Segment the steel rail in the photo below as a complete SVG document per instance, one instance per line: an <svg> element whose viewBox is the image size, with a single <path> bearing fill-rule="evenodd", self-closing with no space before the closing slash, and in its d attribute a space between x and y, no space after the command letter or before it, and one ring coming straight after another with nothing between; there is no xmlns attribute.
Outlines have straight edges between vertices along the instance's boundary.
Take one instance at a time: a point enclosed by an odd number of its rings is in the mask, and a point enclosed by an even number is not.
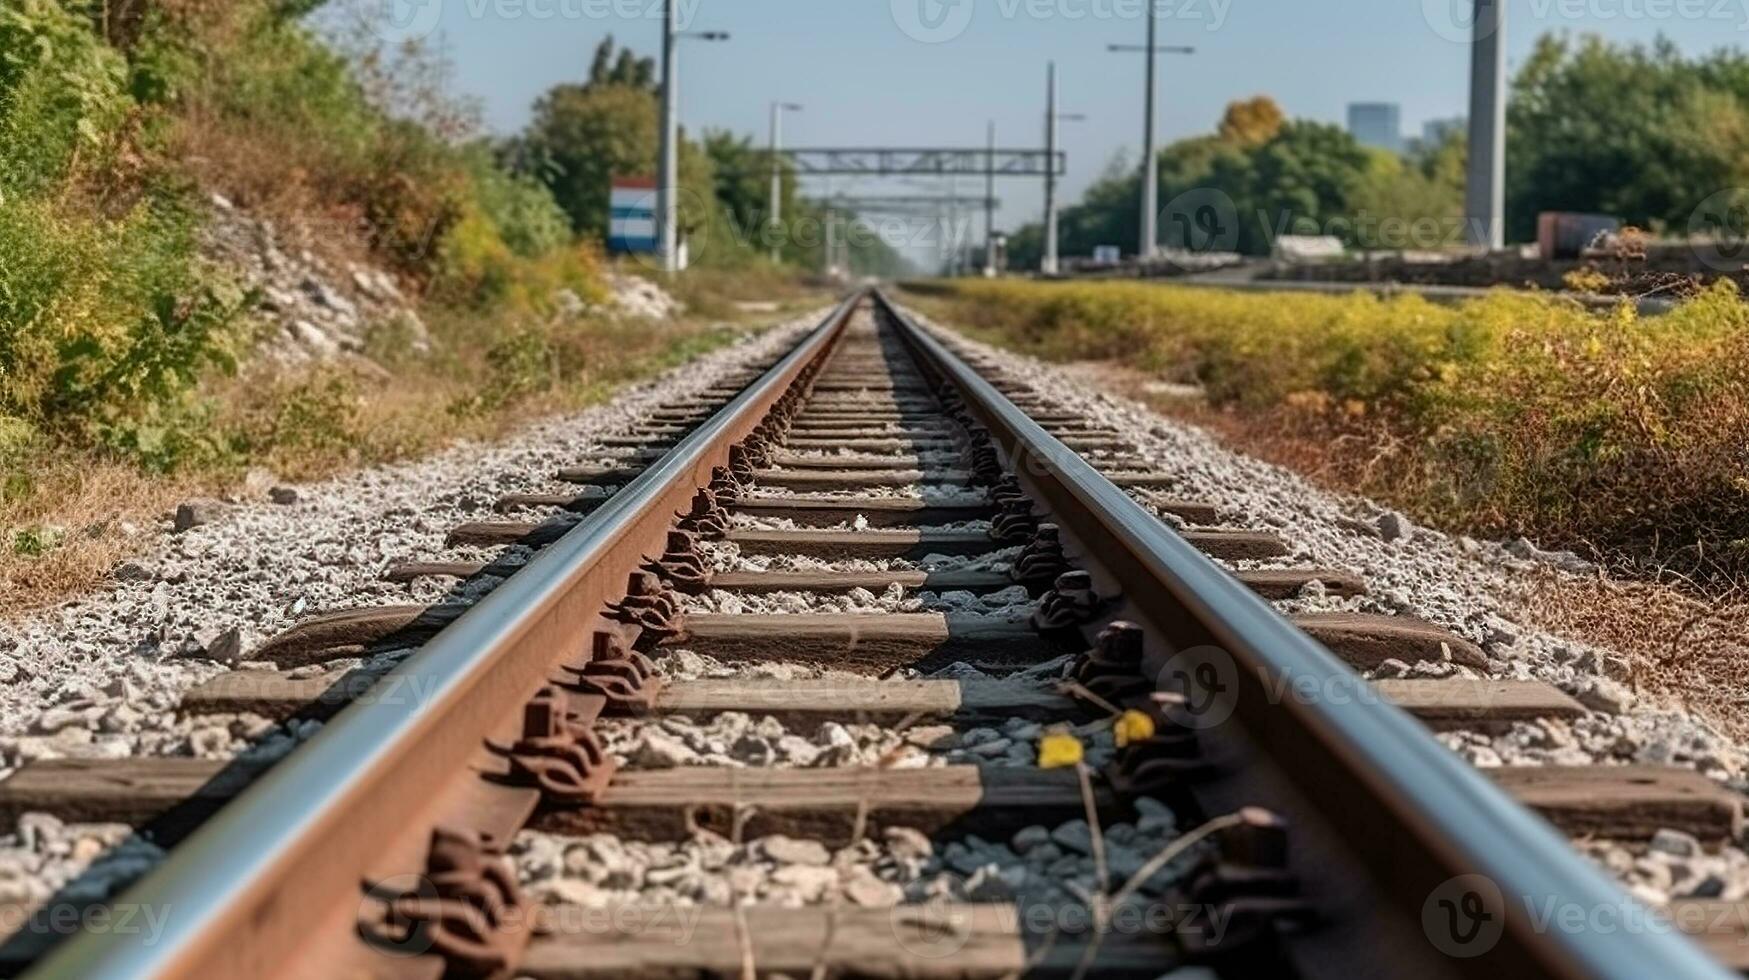
<svg viewBox="0 0 1749 980"><path fill-rule="evenodd" d="M1308 637L1026 415L986 380L877 291L876 299L921 361L954 386L1008 456L1004 461L1082 549L1087 563L1122 590L1125 616L1151 625L1150 640L1164 638L1167 649L1150 651L1150 666L1192 648L1217 648L1238 669L1230 706L1244 736L1278 764L1301 796L1340 829L1378 893L1391 897L1392 908L1364 912L1408 919L1427 976L1661 978L1724 978L1733 976L1673 929L1567 928L1568 916L1578 909L1586 922L1638 908L1615 882L1576 853L1568 840L1449 751L1404 711L1363 695L1366 683L1328 650ZM1428 905L1452 889L1452 880L1474 874L1499 890L1485 898L1489 915L1503 917L1502 935L1486 950L1462 949L1465 959L1446 956L1421 932ZM1329 697L1282 697L1280 691L1331 692Z"/></svg>
<svg viewBox="0 0 1749 980"><path fill-rule="evenodd" d="M353 960L365 868L420 874L431 830L478 775L470 770L486 737L518 723L523 708L559 662L587 650L589 628L607 603L624 596L626 579L662 541L675 516L728 458L729 445L746 437L807 365L831 349L863 295L850 296L780 362L590 516L422 647L372 690L421 692L417 699L364 696L172 851L167 862L117 899L117 904L155 910L164 924L159 934L87 931L59 946L32 971L36 977L110 978L342 975L335 962L347 963L348 976L389 970L388 960L360 969Z"/></svg>

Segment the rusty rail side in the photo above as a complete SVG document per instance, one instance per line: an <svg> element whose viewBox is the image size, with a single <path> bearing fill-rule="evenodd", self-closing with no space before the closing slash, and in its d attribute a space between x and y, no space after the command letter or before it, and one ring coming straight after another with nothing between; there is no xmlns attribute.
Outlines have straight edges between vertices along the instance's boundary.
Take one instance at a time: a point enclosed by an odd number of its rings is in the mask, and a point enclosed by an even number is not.
<svg viewBox="0 0 1749 980"><path fill-rule="evenodd" d="M738 397L558 542L421 648L374 689L418 692L417 698L365 696L178 847L167 862L116 901L152 911L164 926L158 935L87 931L56 949L33 972L39 976L95 978L431 974L431 957L396 959L363 949L357 923L366 881L423 874L433 829L469 810L483 780L476 773L484 740L519 726L524 708L560 662L586 654L591 630L606 604L625 595L627 578L648 556L659 555L676 514L728 459L730 445L745 439L808 365L829 352L865 294L846 298L803 342ZM508 795L496 801L513 811L512 830L537 800Z"/></svg>

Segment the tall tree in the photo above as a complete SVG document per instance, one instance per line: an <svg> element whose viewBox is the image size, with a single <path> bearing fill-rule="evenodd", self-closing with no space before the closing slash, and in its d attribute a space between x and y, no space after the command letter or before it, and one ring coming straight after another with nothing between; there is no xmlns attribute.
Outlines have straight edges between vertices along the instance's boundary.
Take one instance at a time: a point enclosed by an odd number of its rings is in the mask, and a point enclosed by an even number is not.
<svg viewBox="0 0 1749 980"><path fill-rule="evenodd" d="M1515 237L1530 238L1539 211L1562 210L1608 213L1643 227L1683 232L1696 205L1718 190L1749 184L1749 56L1731 49L1698 59L1686 59L1668 39L1649 46L1619 47L1593 35L1578 39L1543 36L1517 76L1509 113L1508 167L1509 217Z"/></svg>
<svg viewBox="0 0 1749 980"><path fill-rule="evenodd" d="M611 33L601 41L593 56L585 87L598 87L619 86L645 90L653 93L657 91L655 59L650 57L640 57L628 48L617 48Z"/></svg>
<svg viewBox="0 0 1749 980"><path fill-rule="evenodd" d="M1260 145L1275 137L1287 120L1285 114L1274 100L1268 96L1260 95L1248 100L1236 101L1229 104L1217 129L1219 139L1229 145L1242 147Z"/></svg>
<svg viewBox="0 0 1749 980"><path fill-rule="evenodd" d="M653 170L659 144L659 126L655 105L648 93L627 87L559 85L538 100L522 143L525 154L543 163L538 175L544 180L580 235L603 238L607 229L610 185L615 176L645 175Z"/></svg>

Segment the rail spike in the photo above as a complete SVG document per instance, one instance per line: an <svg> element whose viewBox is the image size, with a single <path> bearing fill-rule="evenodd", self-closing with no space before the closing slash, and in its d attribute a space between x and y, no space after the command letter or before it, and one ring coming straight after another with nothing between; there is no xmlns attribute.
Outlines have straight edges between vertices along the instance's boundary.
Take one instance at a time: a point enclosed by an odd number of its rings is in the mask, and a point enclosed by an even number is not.
<svg viewBox="0 0 1749 980"><path fill-rule="evenodd" d="M736 481L742 486L753 484L755 477L755 467L745 446L737 444L730 447L728 469Z"/></svg>
<svg viewBox="0 0 1749 980"><path fill-rule="evenodd" d="M550 685L541 690L525 707L523 736L509 750L510 778L513 782L537 787L548 800L567 803L592 803L607 786L617 768L590 727L571 712L568 696L562 688Z"/></svg>
<svg viewBox="0 0 1749 980"><path fill-rule="evenodd" d="M433 832L427 859L427 869L416 888L390 898L384 923L359 922L366 941L403 955L428 953L443 958L447 975L470 977L506 976L520 958L532 932L528 927L531 905L519 890L514 874L499 851L488 847L477 832L439 825Z"/></svg>
<svg viewBox="0 0 1749 980"><path fill-rule="evenodd" d="M1033 537L1013 564L1010 573L1011 579L1035 592L1043 592L1062 575L1072 570L1061 542L1059 526L1049 523L1038 524Z"/></svg>
<svg viewBox="0 0 1749 980"><path fill-rule="evenodd" d="M1000 453L990 440L987 434L975 432L971 435L969 442L968 458L974 475L979 482L986 485L999 485L1007 475L1002 466Z"/></svg>
<svg viewBox="0 0 1749 980"><path fill-rule="evenodd" d="M690 509L678 522L679 529L693 533L703 539L714 540L726 537L728 530L728 518L721 508L714 492L708 488L701 488L694 497Z"/></svg>
<svg viewBox="0 0 1749 980"><path fill-rule="evenodd" d="M630 574L627 596L619 603L610 605L608 612L609 618L617 622L639 627L642 631L633 645L641 652L646 652L664 641L679 635L682 616L681 605L675 592L667 587L657 575L647 571L640 571Z"/></svg>
<svg viewBox="0 0 1749 980"><path fill-rule="evenodd" d="M1006 543L1029 542L1034 538L1040 525L1040 518L1032 511L1031 500L1022 496L1017 498L1011 497L1000 505L999 511L993 518L989 534L993 540Z"/></svg>
<svg viewBox="0 0 1749 980"><path fill-rule="evenodd" d="M657 574L676 591L688 595L699 595L709 587L710 573L700 552L698 535L688 531L675 529L668 533L664 554L658 559L645 565L644 570Z"/></svg>
<svg viewBox="0 0 1749 980"><path fill-rule="evenodd" d="M741 497L744 484L751 482L751 477L743 481L730 467L719 466L714 468L708 487L720 506L733 506Z"/></svg>
<svg viewBox="0 0 1749 980"><path fill-rule="evenodd" d="M1145 635L1141 627L1132 622L1118 621L1110 624L1099 633L1094 646L1080 655L1071 668L1071 675L1075 681L1098 697L1114 705L1125 707L1148 701L1153 686L1142 672Z"/></svg>
<svg viewBox="0 0 1749 980"><path fill-rule="evenodd" d="M1120 701L1116 705L1145 712L1153 722L1155 734L1146 738L1131 741L1119 750L1105 770L1105 774L1114 792L1122 798L1149 797L1171 799L1182 796L1189 784L1217 773L1216 766L1203 752L1198 730L1181 724L1163 705L1145 697Z"/></svg>
<svg viewBox="0 0 1749 980"><path fill-rule="evenodd" d="M1186 885L1177 889L1171 908L1190 910L1173 924L1183 951L1199 962L1243 962L1248 955L1273 941L1278 923L1302 924L1314 918L1315 909L1301 893L1299 881L1288 868L1289 828L1281 817L1260 807L1246 807L1235 814L1236 822L1219 832L1215 849Z"/></svg>
<svg viewBox="0 0 1749 980"><path fill-rule="evenodd" d="M746 438L742 445L745 449L748 461L756 468L765 468L770 466L772 462L773 441L766 435L757 429Z"/></svg>
<svg viewBox="0 0 1749 980"><path fill-rule="evenodd" d="M1004 474L995 484L989 492L990 499L998 504L1006 504L1014 500L1029 500L1017 477L1012 474Z"/></svg>
<svg viewBox="0 0 1749 980"><path fill-rule="evenodd" d="M1058 577L1051 591L1041 597L1031 619L1032 625L1041 633L1050 633L1074 629L1091 622L1101 605L1100 597L1095 593L1091 574L1084 571L1070 571Z"/></svg>
<svg viewBox="0 0 1749 980"><path fill-rule="evenodd" d="M643 714L653 709L663 685L648 657L626 647L618 633L609 631L597 631L593 637L591 658L583 664L565 666L565 670L575 675L574 679L562 682L562 686L582 694L604 698L606 706L619 713Z"/></svg>

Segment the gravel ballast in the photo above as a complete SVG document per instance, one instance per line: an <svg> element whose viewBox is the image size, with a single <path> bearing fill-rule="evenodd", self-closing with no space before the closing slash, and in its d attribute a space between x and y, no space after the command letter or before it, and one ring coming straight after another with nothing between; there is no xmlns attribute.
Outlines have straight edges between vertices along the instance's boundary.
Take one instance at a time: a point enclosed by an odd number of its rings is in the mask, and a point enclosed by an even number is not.
<svg viewBox="0 0 1749 980"><path fill-rule="evenodd" d="M1164 805L1146 797L1137 801L1137 820L1100 828L1106 880L1101 883L1094 854L1094 831L1085 820L1025 827L1003 843L971 835L939 844L911 828L893 827L835 850L819 842L774 835L738 843L704 830L679 843L627 841L606 833L573 838L530 831L518 835L511 848L520 880L533 896L548 904L598 908L718 906L764 904L792 907L834 904L878 908L935 901L1020 902L1039 905L1086 902L1097 893L1111 895L1147 870L1147 863L1180 836L1174 813ZM1152 901L1181 880L1200 854L1193 846L1159 870L1137 880L1137 901Z"/></svg>

